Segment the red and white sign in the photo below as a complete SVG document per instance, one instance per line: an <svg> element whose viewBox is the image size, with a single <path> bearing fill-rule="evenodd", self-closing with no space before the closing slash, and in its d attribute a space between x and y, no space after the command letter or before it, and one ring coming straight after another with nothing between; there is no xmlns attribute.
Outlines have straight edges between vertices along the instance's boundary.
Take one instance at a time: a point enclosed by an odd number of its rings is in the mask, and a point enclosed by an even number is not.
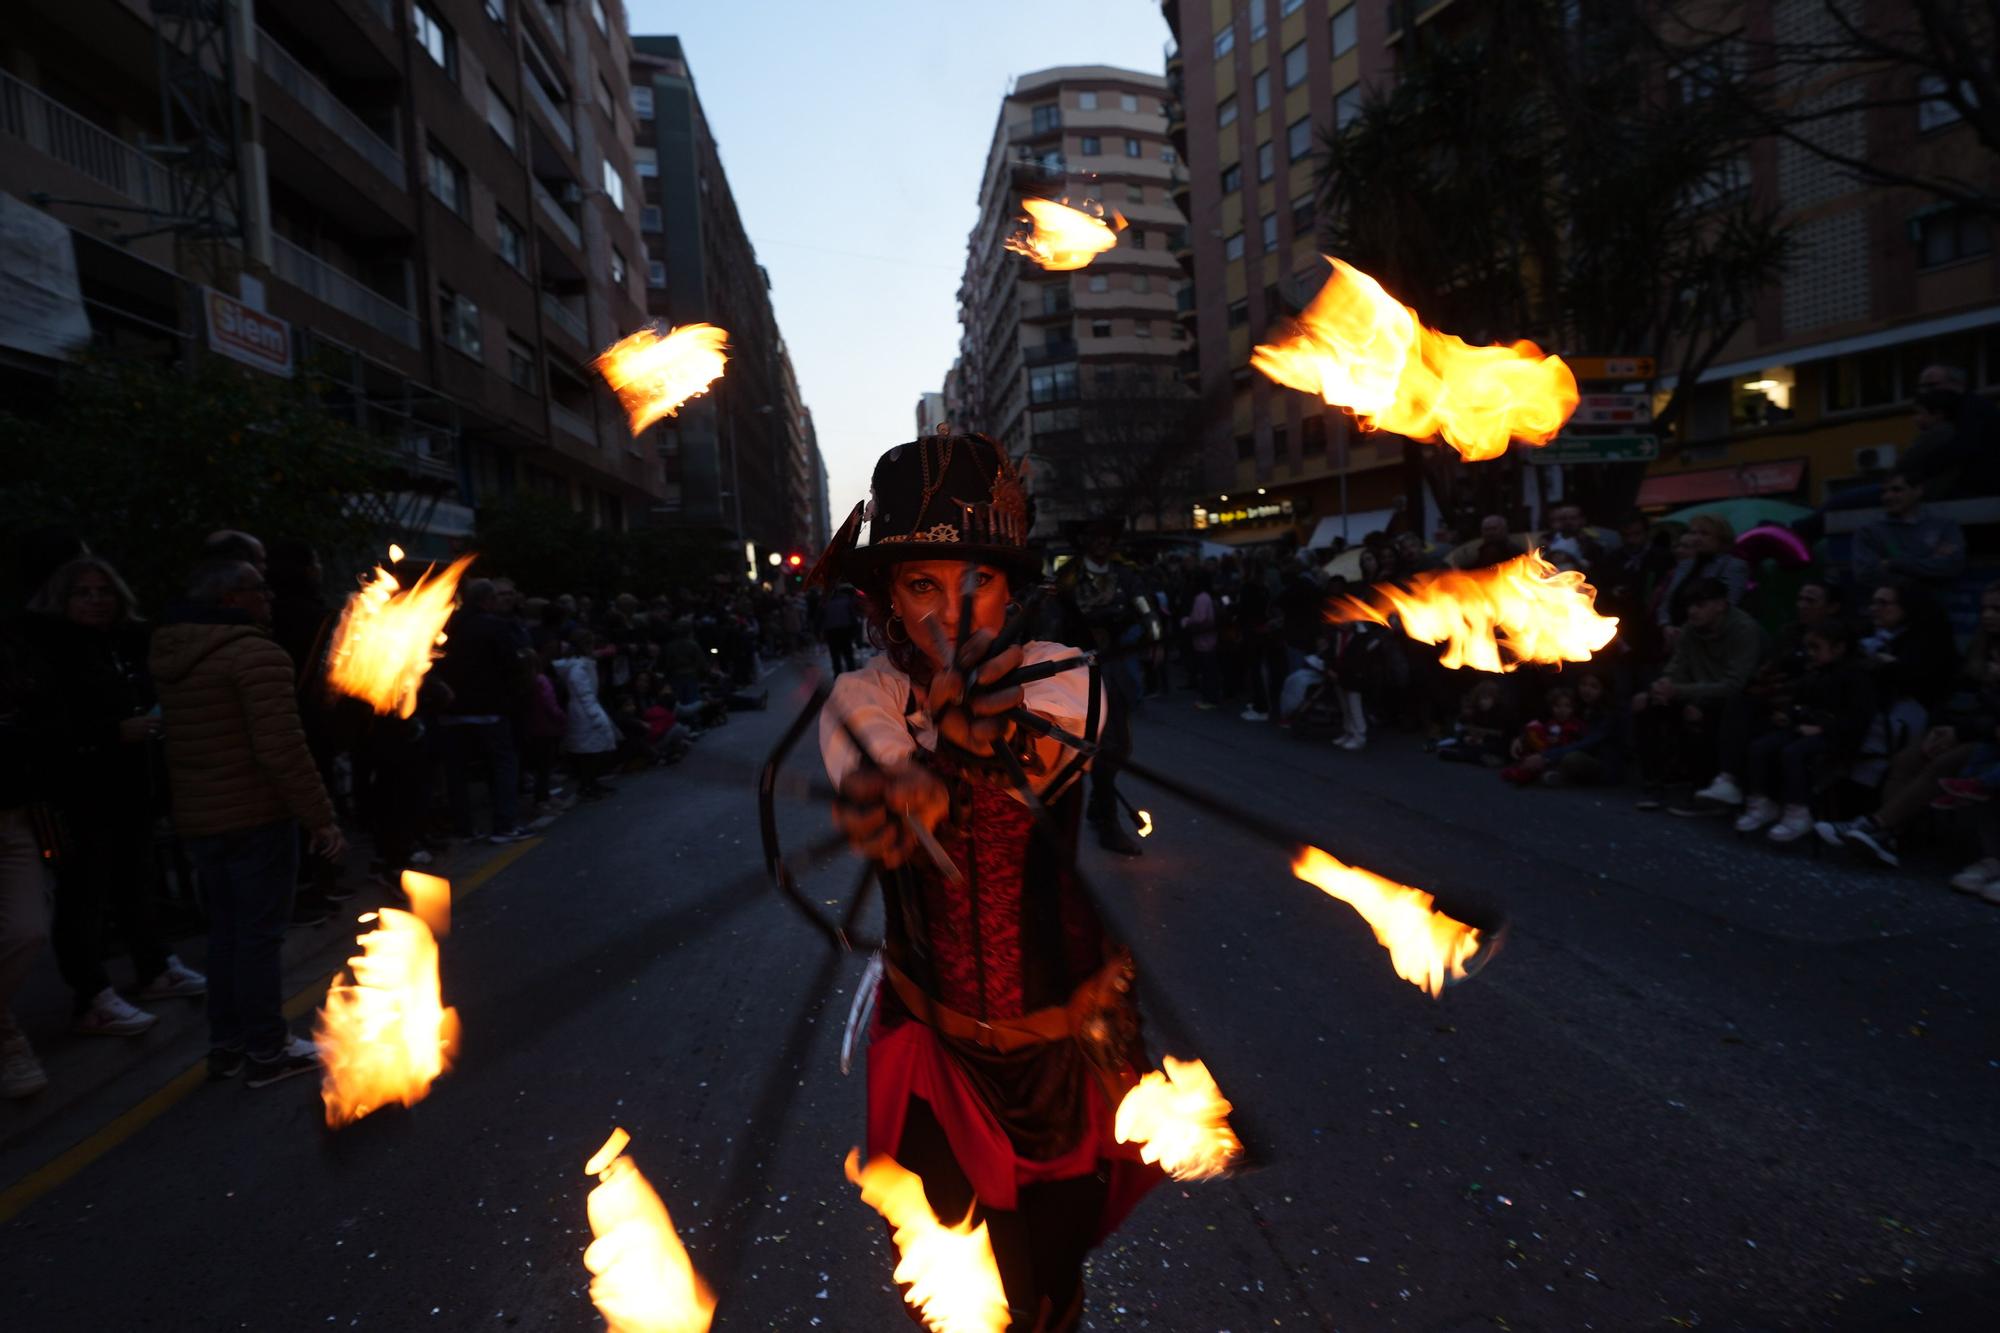
<svg viewBox="0 0 2000 1333"><path fill-rule="evenodd" d="M1575 424L1604 425L1636 425L1650 423L1653 418L1649 394L1586 393L1581 395L1578 407L1570 420Z"/></svg>
<svg viewBox="0 0 2000 1333"><path fill-rule="evenodd" d="M272 374L287 377L294 374L289 322L252 308L237 299L210 288L203 288L209 348L213 351Z"/></svg>

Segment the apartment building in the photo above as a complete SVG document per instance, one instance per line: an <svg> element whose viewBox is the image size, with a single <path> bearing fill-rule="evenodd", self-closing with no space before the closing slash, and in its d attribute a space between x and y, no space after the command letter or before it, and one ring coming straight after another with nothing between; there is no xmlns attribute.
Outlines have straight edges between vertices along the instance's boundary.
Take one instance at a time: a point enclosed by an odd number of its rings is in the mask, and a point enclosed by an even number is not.
<svg viewBox="0 0 2000 1333"><path fill-rule="evenodd" d="M1004 441L1017 458L1033 457L1037 478L1038 526L1045 532L1114 500L1091 463L1093 404L1183 391L1176 371L1183 342L1174 314L1186 281L1170 250L1184 223L1172 193L1180 179L1179 152L1168 140L1162 77L1105 66L1066 66L1021 75L1001 104L981 179L978 222L972 231L960 290L961 354L946 382L946 408L955 427L988 431ZM1047 272L1004 248L1006 238L1019 229L1022 196L1093 200L1127 219L1117 246L1075 272Z"/></svg>
<svg viewBox="0 0 2000 1333"><path fill-rule="evenodd" d="M307 366L335 382L329 404L400 445L431 546L463 544L481 503L522 490L557 497L607 527L642 524L663 493L657 453L631 439L616 403L587 366L598 350L645 319L628 88L629 41L618 0L273 0L257 4L156 7L134 0L22 0L0 37L0 191L34 203L67 232L97 345L170 359L217 347L216 320L254 328L287 366ZM172 90L173 124L162 119L162 80Z"/></svg>
<svg viewBox="0 0 2000 1333"><path fill-rule="evenodd" d="M1393 76L1393 4L1340 0L1165 0L1162 9L1175 38L1166 56L1170 138L1188 165L1184 195L1189 225L1178 255L1192 274L1192 298L1179 313L1194 335L1190 370L1203 402L1205 494L1191 516L1204 537L1223 542L1259 542L1292 532L1319 546L1346 530L1356 539L1381 525L1402 493L1400 437L1356 432L1343 414L1250 370L1250 349L1305 305L1324 276L1315 229L1315 145L1325 126L1343 124L1359 112L1364 87Z"/></svg>

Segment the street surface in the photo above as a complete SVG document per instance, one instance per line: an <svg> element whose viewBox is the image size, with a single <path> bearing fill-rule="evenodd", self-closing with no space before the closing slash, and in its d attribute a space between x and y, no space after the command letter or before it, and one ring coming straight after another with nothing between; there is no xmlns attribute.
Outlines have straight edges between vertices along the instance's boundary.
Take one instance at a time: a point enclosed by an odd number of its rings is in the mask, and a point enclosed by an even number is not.
<svg viewBox="0 0 2000 1333"><path fill-rule="evenodd" d="M1288 874L1289 853L1129 781L1160 826L1136 863L1085 848L1085 864L1158 989L1237 1108L1262 1168L1224 1184L1160 1187L1093 1262L1089 1329L1999 1328L2000 911L1943 888L1942 873L1882 874L1839 856L1739 842L1722 823L1634 813L1627 792L1512 790L1489 772L1439 764L1396 735L1358 756L1193 707L1186 695L1146 706L1139 756L1290 823L1338 856L1407 882L1505 904L1512 937L1490 969L1436 1002L1397 978L1358 916ZM716 1329L903 1329L884 1228L842 1178L841 1160L862 1134L862 1079L838 1073L839 1036L863 960L834 956L766 886L751 795L756 765L796 706L797 672L773 675L771 712L738 715L680 766L625 781L612 800L574 811L459 906L443 951L445 997L464 1021L461 1057L424 1103L326 1134L312 1078L253 1093L236 1082L202 1086L26 1207L0 1234L0 1327L30 1330L588 1329L584 1161L620 1123L720 1301ZM785 802L786 843L810 893L845 896L857 871L844 854L806 864L829 821L816 801ZM810 745L792 771L818 776Z"/></svg>

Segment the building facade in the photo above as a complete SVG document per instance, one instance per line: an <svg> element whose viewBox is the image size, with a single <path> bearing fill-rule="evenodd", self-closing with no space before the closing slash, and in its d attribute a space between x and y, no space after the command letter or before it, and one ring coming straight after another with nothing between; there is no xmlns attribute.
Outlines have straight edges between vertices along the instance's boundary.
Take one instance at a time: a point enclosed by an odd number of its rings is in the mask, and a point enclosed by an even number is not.
<svg viewBox="0 0 2000 1333"><path fill-rule="evenodd" d="M213 320L248 321L336 385L329 403L401 445L426 539L440 548L469 538L477 506L521 490L555 497L609 528L643 524L663 493L659 457L629 435L621 411L588 365L595 352L644 319L639 212L630 151L629 42L618 0L272 0L256 6L174 6L156 23L153 6L116 0L23 0L0 37L0 191L35 204L66 230L97 346L173 359L218 346ZM19 347L7 354L13 371L53 370L53 363ZM162 80L177 91L171 125L162 117Z"/></svg>
<svg viewBox="0 0 2000 1333"><path fill-rule="evenodd" d="M803 550L825 521L817 515L817 445L771 302L769 276L756 257L736 205L681 42L674 36L635 37L632 67L642 228L648 249L648 311L672 325L706 321L729 331L730 359L724 378L656 428L665 467L665 521L742 545L749 568L762 569L774 553L782 557Z"/></svg>
<svg viewBox="0 0 2000 1333"><path fill-rule="evenodd" d="M1180 176L1179 151L1168 142L1163 78L1100 65L1049 68L1019 77L1002 104L989 145L959 298L961 327L960 357L946 383L944 411L955 427L988 431L1004 441L1016 457L1034 460L1039 524L1046 531L1065 520L1120 504L1119 483L1096 464L1110 452L1093 422L1120 401L1148 403L1185 394L1177 373L1182 333L1174 317L1185 279L1170 249L1184 222L1172 192ZM1023 196L1095 201L1126 220L1117 246L1074 272L1046 272L1004 246L1019 228Z"/></svg>

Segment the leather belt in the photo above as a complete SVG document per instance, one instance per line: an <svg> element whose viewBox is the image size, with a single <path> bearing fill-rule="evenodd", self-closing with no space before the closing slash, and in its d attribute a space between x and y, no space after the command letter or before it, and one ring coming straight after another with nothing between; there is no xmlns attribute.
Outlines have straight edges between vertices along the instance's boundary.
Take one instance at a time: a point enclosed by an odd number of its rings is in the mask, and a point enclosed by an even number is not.
<svg viewBox="0 0 2000 1333"><path fill-rule="evenodd" d="M1073 991L1066 1004L1038 1009L1017 1017L982 1021L937 1001L892 962L884 961L884 973L908 1012L948 1037L1000 1053L1074 1037L1092 1013L1113 1003L1130 984L1130 960L1122 955L1113 958Z"/></svg>

